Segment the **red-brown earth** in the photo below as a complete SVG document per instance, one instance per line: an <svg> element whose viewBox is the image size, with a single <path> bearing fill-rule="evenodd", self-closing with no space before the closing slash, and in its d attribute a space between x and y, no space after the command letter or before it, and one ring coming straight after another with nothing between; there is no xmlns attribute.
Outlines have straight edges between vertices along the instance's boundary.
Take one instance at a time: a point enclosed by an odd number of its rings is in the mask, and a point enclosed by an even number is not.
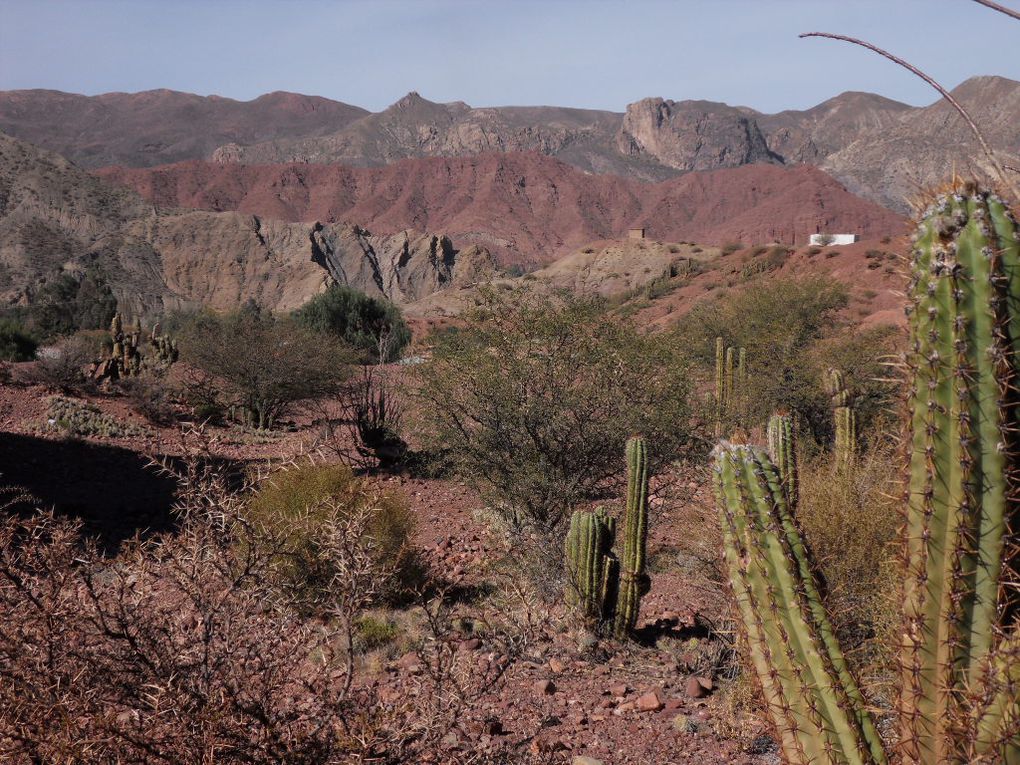
<svg viewBox="0 0 1020 765"><path fill-rule="evenodd" d="M286 221L352 222L380 235L409 229L446 232L462 246L474 242L490 248L504 263L548 263L589 241L624 237L630 227L646 227L647 237L662 241L695 241L714 245L728 242L805 244L813 232L852 232L870 241L904 232L902 216L852 194L820 170L806 165L787 168L763 164L688 174L659 183L646 183L609 175L590 175L555 159L532 152L477 155L472 157L409 159L376 169L316 164L254 165L192 161L145 169L113 167L96 171L100 177L132 188L160 207L187 207L218 211L233 210Z"/></svg>

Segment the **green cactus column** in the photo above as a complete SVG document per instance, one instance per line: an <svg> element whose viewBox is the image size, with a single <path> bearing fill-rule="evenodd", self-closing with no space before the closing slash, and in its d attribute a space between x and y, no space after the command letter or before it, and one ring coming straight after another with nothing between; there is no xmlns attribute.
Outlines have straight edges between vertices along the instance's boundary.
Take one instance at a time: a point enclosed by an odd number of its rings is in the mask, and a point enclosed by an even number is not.
<svg viewBox="0 0 1020 765"><path fill-rule="evenodd" d="M615 535L615 520L606 514L604 509L600 508L592 512L576 511L572 514L565 542L565 551L568 580L567 601L581 610L585 617L594 621L612 619L617 595L618 564L611 551Z"/></svg>
<svg viewBox="0 0 1020 765"><path fill-rule="evenodd" d="M645 571L646 543L647 539L649 478L647 452L645 440L640 437L632 437L627 441L626 452L628 488L626 509L623 521L623 541L620 559L620 580L615 619L615 631L618 637L622 637L632 632L637 622L641 597L648 591L648 578Z"/></svg>
<svg viewBox="0 0 1020 765"><path fill-rule="evenodd" d="M724 555L740 618L739 623L773 724L778 733L785 762L796 765L823 764L873 765L886 762L881 740L833 634L815 583L808 554L788 506L779 473L763 450L752 447L721 444L714 453L714 486L724 534Z"/></svg>
<svg viewBox="0 0 1020 765"><path fill-rule="evenodd" d="M796 449L796 436L792 414L775 414L770 418L767 428L768 452L779 472L791 510L795 510L799 499L799 480Z"/></svg>
<svg viewBox="0 0 1020 765"><path fill-rule="evenodd" d="M837 369L828 369L825 379L825 388L831 399L835 434L834 445L835 466L839 469L844 469L850 466L856 461L857 451L857 438L856 415L843 373Z"/></svg>
<svg viewBox="0 0 1020 765"><path fill-rule="evenodd" d="M722 437L723 423L726 408L725 393L725 372L724 367L725 347L723 337L716 337L715 360L715 380L716 412L715 434L717 439Z"/></svg>
<svg viewBox="0 0 1020 765"><path fill-rule="evenodd" d="M916 235L908 310L911 338L907 361L913 377L909 393L909 490L906 535L905 622L902 636L901 755L906 763L966 763L981 755L991 762L1019 762L1020 730L1015 724L990 741L984 721L984 734L975 736L975 700L1000 698L1004 680L1012 672L989 672L1004 643L1003 630L1018 621L1016 577L1016 537L1020 527L1017 478L1017 367L1020 350L1020 249L1016 222L1002 200L970 186L941 196L927 212Z"/></svg>

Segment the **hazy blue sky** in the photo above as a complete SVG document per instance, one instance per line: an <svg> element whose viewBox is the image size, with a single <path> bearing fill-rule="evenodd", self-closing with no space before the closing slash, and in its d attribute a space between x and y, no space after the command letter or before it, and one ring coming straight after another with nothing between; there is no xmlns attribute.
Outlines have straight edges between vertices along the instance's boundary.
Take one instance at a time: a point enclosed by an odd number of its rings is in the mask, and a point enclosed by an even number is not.
<svg viewBox="0 0 1020 765"><path fill-rule="evenodd" d="M865 38L914 62L950 87L973 75L994 73L1020 80L1020 24L966 0L389 0L0 0L0 89L49 88L88 94L166 88L246 99L277 89L316 94L379 110L413 89L435 101L463 100L473 105L548 104L623 110L628 103L647 96L712 99L768 111L807 107L845 90L867 90L919 105L936 99L924 84L880 57L842 42L797 39L798 31L834 31ZM1018 8L1019 0L999 0Z"/></svg>

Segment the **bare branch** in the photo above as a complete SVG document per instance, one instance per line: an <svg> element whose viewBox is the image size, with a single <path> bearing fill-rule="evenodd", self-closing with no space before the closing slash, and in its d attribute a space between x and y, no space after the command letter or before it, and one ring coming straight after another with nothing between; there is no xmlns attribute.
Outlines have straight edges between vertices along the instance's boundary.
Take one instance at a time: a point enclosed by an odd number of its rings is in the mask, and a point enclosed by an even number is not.
<svg viewBox="0 0 1020 765"><path fill-rule="evenodd" d="M1020 197L1020 193L1007 178L1002 166L998 161L977 125L963 106L954 98L950 92L930 76L908 62L885 50L863 40L856 38L839 34L820 32L800 33L799 38L817 37L845 41L868 49L890 60L911 72L923 80L936 90L964 119L975 136L983 151L1002 181L1008 185L1014 196Z"/></svg>
<svg viewBox="0 0 1020 765"><path fill-rule="evenodd" d="M1020 11L1013 10L991 0L973 0L976 2L986 7L1004 14L1020 21Z"/></svg>

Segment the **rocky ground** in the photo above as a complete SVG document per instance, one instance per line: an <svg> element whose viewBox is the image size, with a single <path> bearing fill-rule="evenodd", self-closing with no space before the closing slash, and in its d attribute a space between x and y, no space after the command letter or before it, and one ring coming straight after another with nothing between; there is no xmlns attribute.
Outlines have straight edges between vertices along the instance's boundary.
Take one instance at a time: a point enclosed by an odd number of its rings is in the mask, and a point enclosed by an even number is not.
<svg viewBox="0 0 1020 765"><path fill-rule="evenodd" d="M714 514L703 474L693 469L681 475L660 477L655 492L649 547L652 589L643 601L637 640L624 644L596 637L571 623L559 607L545 605L506 568L507 552L487 521L484 504L470 487L452 480L389 476L370 479L406 499L418 520L415 543L431 568L455 595L450 616L459 626L450 646L464 672L466 698L456 726L444 735L440 762L468 762L480 754L516 753L535 762L572 762L577 765L641 763L774 763L773 747L761 720L736 702L747 695L743 684L732 679L734 664L727 633L728 602L714 571ZM140 431L117 438L66 437L48 422L49 392L36 386L9 384L0 387L0 482L28 486L44 503L86 517L92 530L115 542L139 530L166 527L174 486L148 466L145 454L180 454L180 426L158 428L144 422L121 397L89 396L89 404ZM361 655L361 676L387 706L419 703L426 669L410 645L421 622L414 607L373 614L400 626L396 640ZM312 429L300 419L291 430L270 438L235 428L208 428L208 447L218 457L245 462L298 454L312 447ZM510 613L514 634L485 628Z"/></svg>

